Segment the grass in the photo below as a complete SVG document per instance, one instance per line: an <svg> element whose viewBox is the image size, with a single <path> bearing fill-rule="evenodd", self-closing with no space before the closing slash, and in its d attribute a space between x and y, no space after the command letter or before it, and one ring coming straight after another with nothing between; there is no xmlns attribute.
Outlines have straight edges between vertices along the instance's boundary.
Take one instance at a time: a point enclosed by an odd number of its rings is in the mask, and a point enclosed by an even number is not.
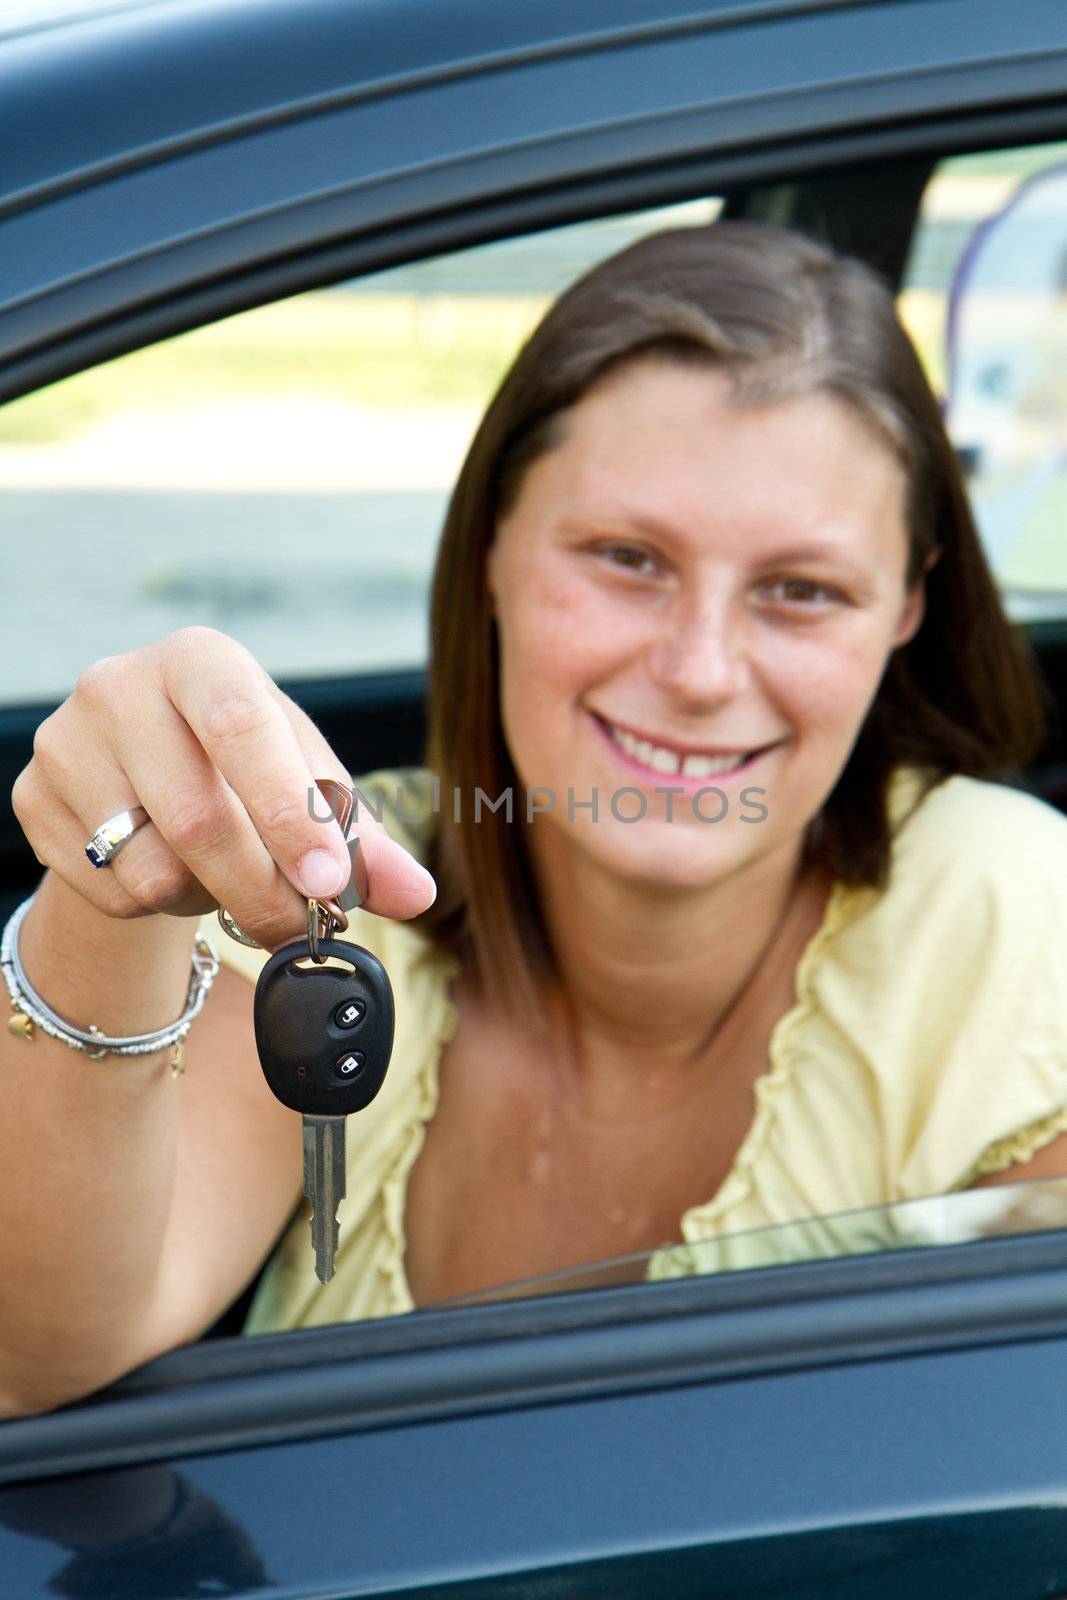
<svg viewBox="0 0 1067 1600"><path fill-rule="evenodd" d="M326 290L257 309L133 353L55 384L0 409L0 444L44 445L69 439L116 412L167 412L199 406L208 395L214 403L300 393L360 406L385 408L486 401L547 303L539 297L378 296Z"/></svg>

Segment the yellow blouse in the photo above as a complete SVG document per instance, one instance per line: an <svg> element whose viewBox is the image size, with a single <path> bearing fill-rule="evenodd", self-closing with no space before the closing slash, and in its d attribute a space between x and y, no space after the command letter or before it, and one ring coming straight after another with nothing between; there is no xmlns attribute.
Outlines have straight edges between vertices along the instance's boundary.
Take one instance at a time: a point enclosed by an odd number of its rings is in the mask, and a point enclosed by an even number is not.
<svg viewBox="0 0 1067 1600"><path fill-rule="evenodd" d="M755 1083L755 1116L727 1176L715 1193L679 1218L678 1246L653 1257L649 1278L900 1244L900 1217L850 1219L836 1214L966 1187L978 1176L1025 1161L1067 1126L1067 818L1027 794L964 777L947 779L917 806L918 775L902 769L891 787L890 812L895 828L890 886L884 893L837 883L796 969L796 1002L772 1030L769 1070ZM306 1202L297 1214L262 1276L244 1331L255 1333L390 1315L414 1309L404 1270L406 1183L437 1105L439 1057L457 1022L449 990L457 968L409 925L360 912L351 917L350 936L379 956L389 973L397 1002L394 1051L384 1086L371 1106L348 1121L347 1181L335 1278L325 1288L314 1278ZM358 780L364 796L387 796L383 820L390 833L418 856L423 827L408 787L400 818L394 800L404 772L380 772ZM268 954L235 944L207 916L201 930L215 940L223 962L254 981ZM816 1219L769 1238L757 1230L800 1219Z"/></svg>

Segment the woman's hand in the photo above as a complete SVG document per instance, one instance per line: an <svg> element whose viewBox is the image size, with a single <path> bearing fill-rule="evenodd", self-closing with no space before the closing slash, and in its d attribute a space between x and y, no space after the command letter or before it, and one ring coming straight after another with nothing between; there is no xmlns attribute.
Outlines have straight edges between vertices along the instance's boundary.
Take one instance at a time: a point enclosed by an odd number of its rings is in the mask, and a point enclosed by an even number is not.
<svg viewBox="0 0 1067 1600"><path fill-rule="evenodd" d="M73 693L36 731L33 757L12 788L12 807L38 859L106 916L127 919L160 913L189 918L225 905L241 928L266 949L274 949L306 929L306 896L326 898L343 889L351 869L347 846L336 821L314 821L307 801L317 778L348 782L348 774L317 728L238 641L209 627L191 625L152 645L97 661L80 675ZM359 833L369 878L368 910L394 918L413 917L433 902L433 878L371 818L360 816ZM85 855L85 844L102 821L139 802L150 817L104 871L93 870Z"/></svg>

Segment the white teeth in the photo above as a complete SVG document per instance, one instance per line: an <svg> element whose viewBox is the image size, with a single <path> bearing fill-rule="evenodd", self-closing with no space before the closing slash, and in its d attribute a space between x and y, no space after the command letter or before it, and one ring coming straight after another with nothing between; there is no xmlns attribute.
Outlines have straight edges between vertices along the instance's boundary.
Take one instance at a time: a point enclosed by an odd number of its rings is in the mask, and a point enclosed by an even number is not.
<svg viewBox="0 0 1067 1600"><path fill-rule="evenodd" d="M727 765L726 758L715 759L698 755L691 755L686 757L682 767L683 775L695 777L706 777L725 770L738 764L738 758L729 758Z"/></svg>
<svg viewBox="0 0 1067 1600"><path fill-rule="evenodd" d="M649 763L655 770L669 774L675 774L679 772L680 764L677 754L663 748L654 748Z"/></svg>
<svg viewBox="0 0 1067 1600"><path fill-rule="evenodd" d="M612 739L629 756L656 771L666 774L679 774L692 777L704 777L731 770L741 765L747 758L746 754L721 757L691 754L682 759L673 751L650 743L609 725Z"/></svg>
<svg viewBox="0 0 1067 1600"><path fill-rule="evenodd" d="M737 756L714 758L698 755L688 755L683 762L681 770L683 775L697 777L704 777L733 770L743 764L747 759L747 754Z"/></svg>

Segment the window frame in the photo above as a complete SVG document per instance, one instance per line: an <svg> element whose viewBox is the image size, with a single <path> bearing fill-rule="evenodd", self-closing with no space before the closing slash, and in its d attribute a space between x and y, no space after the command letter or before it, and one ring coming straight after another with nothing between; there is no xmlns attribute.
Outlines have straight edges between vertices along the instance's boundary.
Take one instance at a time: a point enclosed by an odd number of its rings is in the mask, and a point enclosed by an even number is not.
<svg viewBox="0 0 1067 1600"><path fill-rule="evenodd" d="M0 1424L0 1485L65 1474L425 1424L443 1419L735 1381L816 1374L821 1368L1055 1339L1067 1357L1067 1229L888 1252L449 1309L426 1308L408 1316L197 1344L166 1354L78 1404L47 1415Z"/></svg>

